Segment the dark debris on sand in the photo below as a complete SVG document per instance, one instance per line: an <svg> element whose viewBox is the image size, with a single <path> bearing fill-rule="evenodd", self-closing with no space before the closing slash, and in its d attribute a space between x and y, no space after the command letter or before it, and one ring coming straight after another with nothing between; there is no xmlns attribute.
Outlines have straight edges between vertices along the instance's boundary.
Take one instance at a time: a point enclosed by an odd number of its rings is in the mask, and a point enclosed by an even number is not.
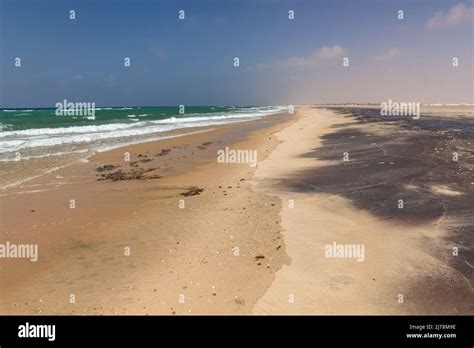
<svg viewBox="0 0 474 348"><path fill-rule="evenodd" d="M125 172L121 170L117 170L117 171L110 173L103 174L99 176L98 180L109 180L114 181L125 180L144 179L144 175L142 170L133 170L129 172Z"/></svg>
<svg viewBox="0 0 474 348"><path fill-rule="evenodd" d="M214 142L210 141L209 142L205 142L198 146L197 147L198 149L203 150L204 150Z"/></svg>
<svg viewBox="0 0 474 348"><path fill-rule="evenodd" d="M168 154L173 150L169 149L162 149L161 152L156 155L157 157L169 155Z"/></svg>
<svg viewBox="0 0 474 348"><path fill-rule="evenodd" d="M135 169L135 168L130 171L124 171L120 169L114 172L99 174L97 180L99 181L108 180L115 181L132 180L155 179L159 179L164 177L158 174L146 175L145 174L156 170L156 168L146 168L148 169L139 168Z"/></svg>
<svg viewBox="0 0 474 348"><path fill-rule="evenodd" d="M152 161L152 159L146 158L145 159L134 161L129 162L129 165L133 167L138 167L138 163L144 163Z"/></svg>
<svg viewBox="0 0 474 348"><path fill-rule="evenodd" d="M123 169L117 169L121 167L119 166L108 164L100 166L95 169L99 173L96 180L101 181L107 180L114 181L135 180L158 179L164 178L163 176L156 173L154 174L146 174L157 170L160 168L153 167L143 168L140 164L154 161L147 156L149 155L138 153L133 154L139 159L129 162L129 170ZM160 150L162 151L154 156L167 156L172 150L168 148ZM195 195L203 191L199 188L197 193L193 193L194 191L187 195Z"/></svg>
<svg viewBox="0 0 474 348"><path fill-rule="evenodd" d="M105 164L107 165L100 166L95 169L98 172L110 171L115 169L119 167L114 165L109 164Z"/></svg>
<svg viewBox="0 0 474 348"><path fill-rule="evenodd" d="M204 190L204 189L196 187L197 186L193 186L189 188L188 191L179 194L186 197L191 196L200 195Z"/></svg>

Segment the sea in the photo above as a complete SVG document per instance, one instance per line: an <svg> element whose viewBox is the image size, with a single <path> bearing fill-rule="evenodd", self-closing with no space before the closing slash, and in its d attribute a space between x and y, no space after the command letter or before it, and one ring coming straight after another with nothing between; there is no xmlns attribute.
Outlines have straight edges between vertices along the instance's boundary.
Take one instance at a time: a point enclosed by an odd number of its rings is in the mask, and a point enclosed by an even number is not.
<svg viewBox="0 0 474 348"><path fill-rule="evenodd" d="M128 145L188 134L203 131L195 128L200 127L250 121L269 115L280 113L288 109L283 106L188 106L184 108L177 106L165 107L95 107L93 113L66 113L58 115L56 108L0 109L0 169L1 189L13 187L78 160L84 160L96 153ZM178 135L174 130L181 130Z"/></svg>

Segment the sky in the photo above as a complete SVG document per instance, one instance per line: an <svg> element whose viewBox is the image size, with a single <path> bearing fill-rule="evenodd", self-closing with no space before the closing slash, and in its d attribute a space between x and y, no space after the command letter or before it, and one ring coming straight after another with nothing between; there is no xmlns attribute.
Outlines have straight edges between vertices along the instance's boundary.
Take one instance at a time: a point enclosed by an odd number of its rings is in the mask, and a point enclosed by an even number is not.
<svg viewBox="0 0 474 348"><path fill-rule="evenodd" d="M98 106L223 105L275 105L352 102L381 102L385 101L445 103L473 103L473 49L474 33L473 2L468 0L224 0L0 0L0 107L53 107L57 101L94 102ZM185 11L185 20L178 19L180 9ZM123 66L125 57L130 57L130 67ZM234 57L239 57L239 67L234 66ZM453 67L453 57L458 58L458 67ZM294 11L294 19L288 19L290 9ZM70 19L70 10L75 10L75 19ZM16 58L21 58L21 66L15 66ZM343 58L348 58L349 66L343 66ZM403 19L398 18L399 10L403 10Z"/></svg>

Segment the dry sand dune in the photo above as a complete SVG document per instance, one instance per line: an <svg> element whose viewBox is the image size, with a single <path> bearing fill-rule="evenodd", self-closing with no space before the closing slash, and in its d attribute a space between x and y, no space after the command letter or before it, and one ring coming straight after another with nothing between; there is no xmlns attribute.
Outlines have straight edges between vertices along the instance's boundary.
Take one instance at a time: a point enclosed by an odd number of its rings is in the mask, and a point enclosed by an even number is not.
<svg viewBox="0 0 474 348"><path fill-rule="evenodd" d="M428 314L473 313L472 289L469 277L452 267L448 261L434 257L434 249L441 249L449 255L450 243L443 240L449 233L436 225L436 219L422 224L383 218L360 209L342 194L332 194L325 191L326 186L308 185L312 189L294 190L300 178L306 180L308 175L294 175L315 168L329 168L344 158L342 150L338 161L316 159L306 154L321 146L323 136L353 126L354 120L326 109L303 109L299 120L276 135L281 142L265 161L260 164L254 179L254 185L258 191L276 195L281 199L282 209L281 214L284 239L291 262L279 270L271 287L253 308L255 314ZM365 246L365 259L360 262L353 258L325 258L325 246L335 242L342 244L359 244ZM347 167L345 174L353 177L355 183L357 174ZM341 171L328 169L330 176L342 176ZM381 126L373 125L378 134L386 132ZM403 295L403 303L399 303L399 295ZM365 140L373 145L372 138ZM377 200L373 199L372 204L377 205ZM364 124L363 129L372 127ZM385 170L380 166L379 173Z"/></svg>

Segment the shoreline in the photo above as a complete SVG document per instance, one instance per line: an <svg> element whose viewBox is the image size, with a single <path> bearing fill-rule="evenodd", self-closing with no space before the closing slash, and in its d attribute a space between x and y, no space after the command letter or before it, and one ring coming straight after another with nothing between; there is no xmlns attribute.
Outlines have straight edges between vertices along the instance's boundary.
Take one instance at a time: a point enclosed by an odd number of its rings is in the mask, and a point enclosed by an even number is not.
<svg viewBox="0 0 474 348"><path fill-rule="evenodd" d="M218 122L214 124L204 125L195 124L190 125L185 123L182 127L169 130L164 130L156 134L152 137L141 137L145 134L141 134L137 137L124 137L123 140L113 144L100 144L95 140L90 142L92 148L86 147L87 142L81 142L77 144L77 148L71 149L69 143L43 148L47 151L54 151L47 154L39 153L35 155L21 155L21 160L7 159L0 160L8 166L2 174L2 180L7 184L2 187L1 192L29 182L62 168L81 162L87 162L89 158L93 157L97 154L114 150L126 147L150 142L154 142L211 130L216 128L256 121L260 119L274 116L283 113L283 111L276 112L272 111L265 115L255 116L227 122ZM17 173L27 173L26 177L16 178ZM14 156L19 156L22 151L18 150ZM235 114L236 119L242 116ZM27 152L32 149L26 148L24 150ZM37 174L38 170L41 170L41 174ZM167 120L154 120L158 122ZM42 168L49 168L43 171ZM107 125L99 125L99 127Z"/></svg>
<svg viewBox="0 0 474 348"><path fill-rule="evenodd" d="M159 139L152 139L114 146L103 150L95 150L84 157L68 159L63 165L49 169L38 175L20 180L16 182L10 183L1 188L1 190L5 191L9 189L13 189L21 185L37 179L54 172L72 165L76 165L79 163L87 163L92 158L98 154L132 146L152 142L156 142L169 139L178 138L176 137L191 135L208 132L214 129L211 125L206 127L195 127L199 131L186 133L175 135L165 135ZM77 153L85 153L89 152L81 150L76 152L71 152L60 154L56 154L50 157L59 157L71 155ZM164 134L171 133L178 133L185 129L178 129L171 132L164 132ZM14 161L2 161L10 164L14 164ZM47 158L51 156L43 156Z"/></svg>
<svg viewBox="0 0 474 348"><path fill-rule="evenodd" d="M215 150L227 146L257 150L261 160L277 144L271 134L293 120L290 116L279 114L253 121L221 126L207 132L129 146L94 155L88 162L71 166L35 181L35 185L52 188L47 191L24 194L12 194L2 197L2 239L17 243L39 244L39 261L34 263L24 260L6 259L0 260L2 282L0 310L3 314L171 314L250 313L253 304L271 283L273 271L285 261L284 248L278 242L278 205L272 201L265 205L266 196L253 193L248 183L255 169L245 164L217 164ZM144 177L130 180L98 180L103 173L93 170L105 165L119 166L125 172L142 171ZM205 189L201 194L187 197L183 195L194 186ZM265 264L256 261L256 255L266 252ZM131 161L124 164L124 152L130 152ZM75 209L70 209L70 198L75 199ZM75 304L68 303L71 295L75 296ZM185 295L185 303L180 302L180 295ZM184 210L179 207L182 199L185 204ZM235 246L239 248L239 256L235 256ZM239 223L244 215L246 224ZM156 178L147 177L156 173Z"/></svg>
<svg viewBox="0 0 474 348"><path fill-rule="evenodd" d="M171 315L216 314L265 314L342 315L469 314L473 312L472 267L468 268L472 255L468 231L474 220L469 210L473 187L467 180L473 167L469 160L460 160L456 175L445 158L455 146L464 158L469 159L470 128L456 130L466 121L450 113L411 124L404 120L389 122L357 108L300 107L294 116L281 114L253 121L215 127L207 132L139 144L96 154L88 162L68 168L36 183L53 189L46 192L2 196L2 240L39 243L39 259L35 264L21 260L0 260L0 276L8 281L1 285L0 311L4 314L167 314ZM257 150L258 167L247 164L218 164L215 151L226 147ZM362 246L365 254L358 258L325 257L325 246L336 244ZM401 211L389 200L404 197L407 209ZM442 125L455 130L457 138L436 131ZM459 243L461 258L450 257L452 243ZM342 153L349 152L351 160L344 164ZM76 209L69 209L70 198L75 198ZM426 153L432 154L429 160L420 160ZM75 297L75 304L68 303L71 295ZM127 152L132 160L123 162Z"/></svg>

